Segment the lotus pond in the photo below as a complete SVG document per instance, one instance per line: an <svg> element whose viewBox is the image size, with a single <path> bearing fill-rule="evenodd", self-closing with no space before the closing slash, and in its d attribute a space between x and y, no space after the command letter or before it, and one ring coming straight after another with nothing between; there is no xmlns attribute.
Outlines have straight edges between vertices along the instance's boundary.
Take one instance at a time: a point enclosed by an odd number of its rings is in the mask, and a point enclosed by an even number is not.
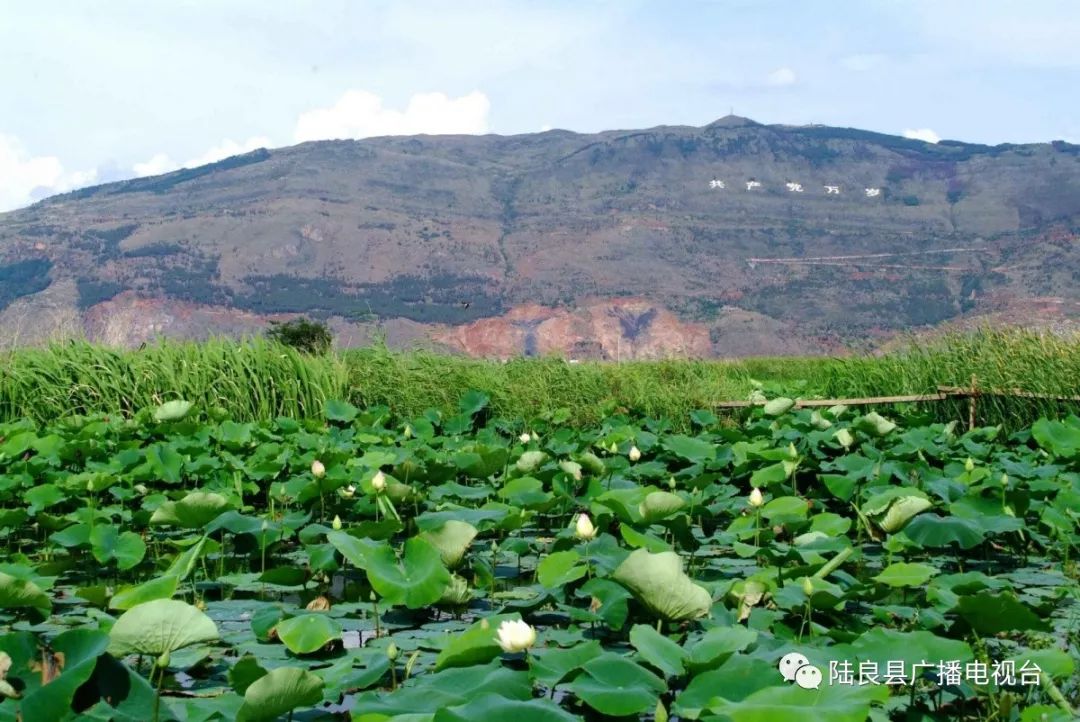
<svg viewBox="0 0 1080 722"><path fill-rule="evenodd" d="M594 428L571 427L560 411L526 422L495 418L483 393L464 396L457 412L396 419L387 409L328 402L320 419L239 423L178 400L128 417L73 417L45 426L25 421L0 425L0 720L344 720L414 722L613 720L1073 720L1079 693L1080 593L1076 562L1080 508L1080 418L1044 419L1017 433L936 423L904 411L795 410L788 399L775 399L733 421L696 411L690 433L676 433L670 420L612 416Z"/></svg>

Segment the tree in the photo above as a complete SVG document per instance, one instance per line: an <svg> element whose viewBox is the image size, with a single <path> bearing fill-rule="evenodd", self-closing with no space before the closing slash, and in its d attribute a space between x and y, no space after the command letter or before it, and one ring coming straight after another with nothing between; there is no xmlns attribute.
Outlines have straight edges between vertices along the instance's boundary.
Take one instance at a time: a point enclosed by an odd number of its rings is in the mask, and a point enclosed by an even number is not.
<svg viewBox="0 0 1080 722"><path fill-rule="evenodd" d="M284 323L271 321L271 328L266 332L267 337L274 341L297 349L304 352L316 354L323 354L329 351L332 345L333 337L329 328L323 323L301 317Z"/></svg>

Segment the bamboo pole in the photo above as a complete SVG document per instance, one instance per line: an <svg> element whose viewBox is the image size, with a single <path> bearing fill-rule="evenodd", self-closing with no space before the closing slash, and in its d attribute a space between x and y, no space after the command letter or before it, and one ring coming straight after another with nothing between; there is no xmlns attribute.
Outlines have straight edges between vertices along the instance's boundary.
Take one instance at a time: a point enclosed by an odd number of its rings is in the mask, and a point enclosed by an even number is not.
<svg viewBox="0 0 1080 722"><path fill-rule="evenodd" d="M1019 389L986 389L977 387L977 378L973 375L971 379L972 387L937 386L937 393L852 398L795 400L795 408L824 407L836 405L859 406L896 403L912 403L945 400L951 398L969 398L968 428L974 428L976 413L976 397L981 396L996 396L1015 397L1068 402L1080 402L1080 396L1062 396L1029 392ZM763 406L765 402L755 402L744 400L728 400L714 403L714 408L749 408L757 406Z"/></svg>

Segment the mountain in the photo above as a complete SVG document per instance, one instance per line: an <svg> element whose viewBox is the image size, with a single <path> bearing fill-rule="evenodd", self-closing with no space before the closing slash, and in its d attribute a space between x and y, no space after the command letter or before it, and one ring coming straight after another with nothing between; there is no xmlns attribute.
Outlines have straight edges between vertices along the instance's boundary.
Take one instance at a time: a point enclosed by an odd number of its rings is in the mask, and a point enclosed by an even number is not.
<svg viewBox="0 0 1080 722"><path fill-rule="evenodd" d="M0 216L0 333L18 343L74 332L116 344L135 344L159 335L187 337L254 331L296 313L329 318L344 345L381 335L397 346L418 343L489 356L558 352L572 356L613 358L833 352L849 344L873 344L907 330L980 321L1071 324L1080 316L1080 146L1062 142L990 146L950 141L935 144L849 128L769 125L730 115L704 127L666 126L641 130L581 134L559 130L516 136L424 136L317 142L237 156L210 165L78 190Z"/></svg>

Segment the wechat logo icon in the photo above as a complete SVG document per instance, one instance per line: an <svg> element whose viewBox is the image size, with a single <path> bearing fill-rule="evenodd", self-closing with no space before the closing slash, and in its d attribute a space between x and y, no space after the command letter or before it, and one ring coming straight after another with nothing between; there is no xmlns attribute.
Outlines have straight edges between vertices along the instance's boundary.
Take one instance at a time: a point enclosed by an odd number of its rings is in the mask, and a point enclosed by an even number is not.
<svg viewBox="0 0 1080 722"><path fill-rule="evenodd" d="M803 654L792 652L783 656L779 661L778 668L785 681L793 682L803 689L818 689L822 681L822 673L820 669L810 664L808 659Z"/></svg>

